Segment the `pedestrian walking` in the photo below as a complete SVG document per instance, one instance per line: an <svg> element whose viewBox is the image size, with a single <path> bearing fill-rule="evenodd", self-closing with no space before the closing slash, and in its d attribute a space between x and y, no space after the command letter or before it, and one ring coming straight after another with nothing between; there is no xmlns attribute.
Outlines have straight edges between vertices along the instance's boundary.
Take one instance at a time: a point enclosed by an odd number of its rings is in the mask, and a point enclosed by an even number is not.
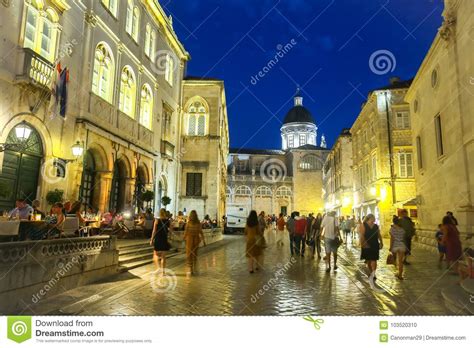
<svg viewBox="0 0 474 348"><path fill-rule="evenodd" d="M410 265L409 261L408 263L408 258L412 253L411 254L412 248L412 240L415 235L415 226L413 222L409 216L408 218L408 211L404 208L400 213L400 219L399 221L401 226L405 231L405 243L407 250L405 255L404 264L406 265Z"/></svg>
<svg viewBox="0 0 474 348"><path fill-rule="evenodd" d="M377 262L379 259L379 250L383 248L383 242L379 226L375 222L375 217L372 213L365 216L362 224L360 226L359 233L361 245L361 259L365 260L367 264L369 272L369 279L372 281L376 279L375 275L377 267Z"/></svg>
<svg viewBox="0 0 474 348"><path fill-rule="evenodd" d="M291 256L294 256L295 250L294 243L295 223L295 212L292 212L290 216L287 221L286 226L288 231L290 244L290 250Z"/></svg>
<svg viewBox="0 0 474 348"><path fill-rule="evenodd" d="M398 267L398 271L397 278L403 281L403 271L404 263L403 263L406 250L405 239L405 230L401 227L400 222L400 217L394 216L393 220L393 224L390 230L390 250L394 257L395 263Z"/></svg>
<svg viewBox="0 0 474 348"><path fill-rule="evenodd" d="M206 245L201 224L196 211L192 210L189 216L188 221L185 226L183 239L184 237L186 248L186 257L189 275L195 275L197 268L197 263L198 249L202 240L205 247Z"/></svg>
<svg viewBox="0 0 474 348"><path fill-rule="evenodd" d="M446 211L446 216L450 217L453 222L453 224L457 226L458 225L458 221L457 220L454 216L453 212L449 211L447 213Z"/></svg>
<svg viewBox="0 0 474 348"><path fill-rule="evenodd" d="M262 263L263 251L262 241L263 237L263 232L261 229L256 211L252 210L247 218L247 222L245 227L246 245L246 256L248 259L248 269L249 273L254 273L255 270L258 270Z"/></svg>
<svg viewBox="0 0 474 348"><path fill-rule="evenodd" d="M163 276L165 275L166 261L166 254L170 249L170 244L168 241L168 236L170 225L170 220L168 219L166 210L162 208L159 212L159 216L155 220L152 235L150 240L150 244L154 247L153 261L155 265L157 273L161 270Z"/></svg>
<svg viewBox="0 0 474 348"><path fill-rule="evenodd" d="M282 212L281 214L280 212L279 217L276 223L277 227L276 234L276 242L277 246L283 246L283 237L286 223Z"/></svg>
<svg viewBox="0 0 474 348"><path fill-rule="evenodd" d="M326 267L326 271L328 274L331 270L331 254L333 255L334 261L333 268L335 272L338 268L337 263L337 252L339 247L342 242L342 238L341 237L337 219L334 212L330 212L323 217L321 225L321 238L324 238L326 257L325 255Z"/></svg>
<svg viewBox="0 0 474 348"><path fill-rule="evenodd" d="M460 239L460 235L458 230L451 217L448 215L443 218L442 223L441 229L443 233L442 243L446 248L446 259L448 263L448 267L453 267L453 271L459 272L459 265L458 263L462 256L462 247Z"/></svg>
<svg viewBox="0 0 474 348"><path fill-rule="evenodd" d="M446 257L446 246L442 244L444 243L442 241L444 236L441 226L442 228L442 224L438 224L438 229L435 234L435 238L437 242L437 246L439 254L439 258L438 262L440 266Z"/></svg>
<svg viewBox="0 0 474 348"><path fill-rule="evenodd" d="M295 223L294 239L295 249L295 254L298 256L304 257L305 247L304 238L305 240L306 226L306 219L304 216L300 217L298 212L296 212Z"/></svg>
<svg viewBox="0 0 474 348"><path fill-rule="evenodd" d="M349 237L351 233L351 227L349 217L345 218L343 215L341 218L341 229L343 233L344 241L344 242L347 246L349 238Z"/></svg>
<svg viewBox="0 0 474 348"><path fill-rule="evenodd" d="M321 230L322 216L319 212L316 217L315 219L314 217L311 227L311 235L312 243L311 241L312 258L314 258L317 251L318 259L321 259L321 237L320 239Z"/></svg>

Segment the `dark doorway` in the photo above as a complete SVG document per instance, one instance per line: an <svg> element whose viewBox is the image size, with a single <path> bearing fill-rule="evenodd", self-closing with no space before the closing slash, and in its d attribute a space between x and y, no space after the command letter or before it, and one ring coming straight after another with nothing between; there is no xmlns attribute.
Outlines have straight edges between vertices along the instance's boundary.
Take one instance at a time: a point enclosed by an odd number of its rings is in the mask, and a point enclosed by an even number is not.
<svg viewBox="0 0 474 348"><path fill-rule="evenodd" d="M109 209L118 212L123 212L125 205L125 186L126 172L125 165L122 160L117 160L114 165L113 175L111 187Z"/></svg>
<svg viewBox="0 0 474 348"><path fill-rule="evenodd" d="M33 127L29 126L32 132L24 144L15 135L15 128L10 132L7 138L6 144L18 144L18 149L5 150L4 155L2 169L0 176L0 210L11 209L15 206L15 199L26 199L30 204L36 197L38 186L38 181L43 155L43 147L41 139L38 133Z"/></svg>

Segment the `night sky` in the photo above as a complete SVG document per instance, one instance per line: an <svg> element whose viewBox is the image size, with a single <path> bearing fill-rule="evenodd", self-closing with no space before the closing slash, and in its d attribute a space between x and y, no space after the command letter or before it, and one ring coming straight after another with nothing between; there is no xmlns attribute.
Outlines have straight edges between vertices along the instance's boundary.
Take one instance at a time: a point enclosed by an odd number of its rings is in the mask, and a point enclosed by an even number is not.
<svg viewBox="0 0 474 348"><path fill-rule="evenodd" d="M172 14L175 31L192 57L188 67L188 75L218 78L225 82L232 147L281 148L280 127L284 116L293 103L293 97L297 85L301 86L305 105L312 113L318 127L318 145L322 133L326 134L327 143L331 146L343 127L351 126L370 90L387 85L389 77L398 76L404 80L414 77L442 21L443 0L192 0L170 0L161 2L167 14ZM379 67L378 74L371 71L369 60L373 53L380 50L387 50L395 57L396 66L390 58L392 71L382 75L384 67ZM280 60L258 81L252 80L287 43L289 48Z"/></svg>

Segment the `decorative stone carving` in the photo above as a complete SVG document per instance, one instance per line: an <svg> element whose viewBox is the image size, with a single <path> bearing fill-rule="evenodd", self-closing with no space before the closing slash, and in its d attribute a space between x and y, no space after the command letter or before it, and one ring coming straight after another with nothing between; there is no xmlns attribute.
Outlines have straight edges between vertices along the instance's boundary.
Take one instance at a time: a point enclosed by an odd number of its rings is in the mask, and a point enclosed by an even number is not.
<svg viewBox="0 0 474 348"><path fill-rule="evenodd" d="M454 33L456 22L456 18L454 14L450 12L449 12L444 16L444 20L442 25L439 31L441 38L446 41L449 41L451 37Z"/></svg>
<svg viewBox="0 0 474 348"><path fill-rule="evenodd" d="M84 16L85 17L85 21L90 25L94 27L97 25L97 17L93 12L89 11L90 12L86 12Z"/></svg>

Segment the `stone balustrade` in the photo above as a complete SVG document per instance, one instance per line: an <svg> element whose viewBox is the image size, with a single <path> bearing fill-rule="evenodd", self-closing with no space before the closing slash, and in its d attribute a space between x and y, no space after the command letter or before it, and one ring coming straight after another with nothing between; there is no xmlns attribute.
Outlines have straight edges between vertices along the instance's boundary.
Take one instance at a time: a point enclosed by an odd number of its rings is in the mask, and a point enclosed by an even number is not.
<svg viewBox="0 0 474 348"><path fill-rule="evenodd" d="M204 237L206 244L210 244L214 243L223 239L223 233L222 228L215 228L211 229L207 229L203 230ZM185 243L183 239L184 231L174 231L171 236L171 242L172 248L180 251L185 250Z"/></svg>
<svg viewBox="0 0 474 348"><path fill-rule="evenodd" d="M0 243L0 314L7 314L18 313L26 308L31 307L43 299L67 290L96 281L99 279L116 273L118 268L118 251L116 245L116 238L109 236L97 236L95 237Z"/></svg>

